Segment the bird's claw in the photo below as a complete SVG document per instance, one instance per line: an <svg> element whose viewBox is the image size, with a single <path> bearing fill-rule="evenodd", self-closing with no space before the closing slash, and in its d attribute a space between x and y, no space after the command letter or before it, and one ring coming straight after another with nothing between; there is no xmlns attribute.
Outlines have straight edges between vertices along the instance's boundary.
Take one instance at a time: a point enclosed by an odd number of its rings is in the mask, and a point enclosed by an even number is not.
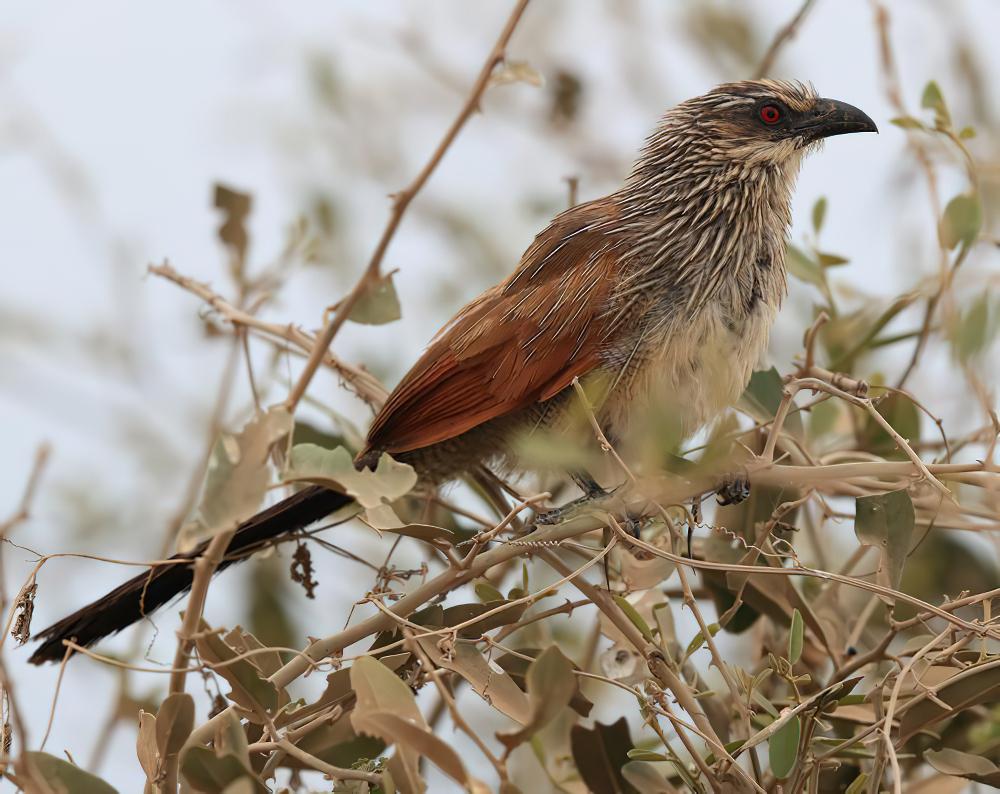
<svg viewBox="0 0 1000 794"><path fill-rule="evenodd" d="M751 490L749 478L746 472L725 475L716 491L716 499L718 504L722 506L732 505L741 503L749 497Z"/></svg>
<svg viewBox="0 0 1000 794"><path fill-rule="evenodd" d="M608 490L597 488L589 490L584 496L537 515L535 519L535 524L548 525L558 524L567 518L577 510L590 504L610 497L616 493L621 486Z"/></svg>

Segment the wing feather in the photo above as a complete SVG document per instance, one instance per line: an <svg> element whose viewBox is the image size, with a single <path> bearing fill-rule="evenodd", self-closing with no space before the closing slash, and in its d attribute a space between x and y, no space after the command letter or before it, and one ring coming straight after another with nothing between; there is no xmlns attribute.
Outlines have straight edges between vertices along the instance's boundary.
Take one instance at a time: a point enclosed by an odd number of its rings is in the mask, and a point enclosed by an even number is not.
<svg viewBox="0 0 1000 794"><path fill-rule="evenodd" d="M607 308L611 287L619 265L618 239L604 229L612 205L604 201L581 205L562 214L538 236L511 277L470 303L443 329L395 389L370 427L366 451L407 452L452 438L486 422L550 398L599 365L603 345L610 331Z"/></svg>

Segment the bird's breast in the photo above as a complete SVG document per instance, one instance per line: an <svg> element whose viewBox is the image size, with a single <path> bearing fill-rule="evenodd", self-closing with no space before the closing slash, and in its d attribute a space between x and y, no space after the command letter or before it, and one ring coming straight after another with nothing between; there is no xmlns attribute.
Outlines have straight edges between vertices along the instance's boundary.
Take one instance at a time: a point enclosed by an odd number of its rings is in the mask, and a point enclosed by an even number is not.
<svg viewBox="0 0 1000 794"><path fill-rule="evenodd" d="M686 317L662 323L638 342L632 355L626 358L618 378L618 385L607 400L605 421L615 435L622 437L645 432L650 424L660 427L670 423L681 436L688 436L737 401L766 350L770 331L780 303L780 296L761 288L740 291L729 297L712 302Z"/></svg>

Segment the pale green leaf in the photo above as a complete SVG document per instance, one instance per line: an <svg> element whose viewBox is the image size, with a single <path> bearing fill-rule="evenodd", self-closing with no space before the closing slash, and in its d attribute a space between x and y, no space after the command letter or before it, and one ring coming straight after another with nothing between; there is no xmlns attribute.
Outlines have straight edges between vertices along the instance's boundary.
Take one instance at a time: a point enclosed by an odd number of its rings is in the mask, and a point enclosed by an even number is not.
<svg viewBox="0 0 1000 794"><path fill-rule="evenodd" d="M791 773L798 757L798 748L801 732L800 718L796 716L784 723L769 739L769 759L771 770L775 777L779 779L784 779Z"/></svg>
<svg viewBox="0 0 1000 794"><path fill-rule="evenodd" d="M401 307L393 282L393 273L389 273L369 284L352 308L348 318L355 323L370 325L382 325L398 320L401 316Z"/></svg>
<svg viewBox="0 0 1000 794"><path fill-rule="evenodd" d="M824 223L827 207L827 199L821 196L813 205L811 219L814 232L818 235L822 228Z"/></svg>
<svg viewBox="0 0 1000 794"><path fill-rule="evenodd" d="M953 249L960 244L967 246L972 244L976 239L982 225L982 208L978 196L974 194L961 194L951 199L945 209L940 224L939 231L941 243L948 249Z"/></svg>
<svg viewBox="0 0 1000 794"><path fill-rule="evenodd" d="M886 493L856 498L856 509L855 532L860 542L879 549L880 560L877 572L877 581L882 585L898 589L906 558L910 550L915 522L915 515L912 500L906 488Z"/></svg>
<svg viewBox="0 0 1000 794"><path fill-rule="evenodd" d="M98 777L62 759L44 752L35 752L29 751L24 753L25 759L29 761L49 786L56 791L72 792L72 794L117 794L117 790Z"/></svg>
<svg viewBox="0 0 1000 794"><path fill-rule="evenodd" d="M798 662L801 656L803 645L804 626L802 616L798 609L793 609L789 634L788 657L788 661L793 665Z"/></svg>
<svg viewBox="0 0 1000 794"><path fill-rule="evenodd" d="M351 454L342 447L330 450L311 444L300 444L292 448L288 469L285 475L285 481L306 481L348 491L364 508L374 508L395 500L409 492L417 482L417 476L412 467L394 460L387 454L382 455L375 471L355 469Z"/></svg>

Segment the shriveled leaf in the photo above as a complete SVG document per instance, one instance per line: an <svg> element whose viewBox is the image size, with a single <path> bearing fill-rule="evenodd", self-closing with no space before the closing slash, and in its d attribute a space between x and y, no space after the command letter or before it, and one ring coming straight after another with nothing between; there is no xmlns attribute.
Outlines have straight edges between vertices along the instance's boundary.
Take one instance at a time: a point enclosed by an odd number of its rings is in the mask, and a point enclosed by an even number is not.
<svg viewBox="0 0 1000 794"><path fill-rule="evenodd" d="M904 564L912 544L915 516L912 500L906 489L856 498L855 533L861 543L876 547L881 555L876 579L884 585L898 590L902 576Z"/></svg>
<svg viewBox="0 0 1000 794"><path fill-rule="evenodd" d="M827 206L827 199L821 196L813 205L811 217L814 233L818 234L821 230L823 226L826 214Z"/></svg>
<svg viewBox="0 0 1000 794"><path fill-rule="evenodd" d="M573 758L582 779L590 791L612 794L640 794L638 790L624 776L623 767L630 762L628 753L633 747L627 720L623 717L611 724L595 723L591 730L576 724L571 731L571 745Z"/></svg>
<svg viewBox="0 0 1000 794"><path fill-rule="evenodd" d="M155 736L156 746L160 756L165 757L178 753L192 731L194 726L195 709L192 695L185 693L173 693L166 698L161 705L155 721Z"/></svg>
<svg viewBox="0 0 1000 794"><path fill-rule="evenodd" d="M862 794L862 792L866 791L869 778L867 773L862 772L852 781L845 792L845 794Z"/></svg>
<svg viewBox="0 0 1000 794"><path fill-rule="evenodd" d="M62 759L44 752L26 751L24 756L50 787L58 792L63 791L75 794L117 794L117 790L100 778ZM18 762L19 767L24 762Z"/></svg>
<svg viewBox="0 0 1000 794"><path fill-rule="evenodd" d="M263 676L260 670L246 658L233 661L239 655L216 634L209 631L207 624L202 624L196 643L201 658L206 662L216 665L214 671L233 687L231 696L234 701L251 712L250 718L256 721L262 719L258 714L262 711L272 715L289 701L287 693L277 687Z"/></svg>
<svg viewBox="0 0 1000 794"><path fill-rule="evenodd" d="M639 760L631 760L623 765L621 770L623 778L642 794L676 794L677 790L650 764Z"/></svg>
<svg viewBox="0 0 1000 794"><path fill-rule="evenodd" d="M940 224L939 233L942 244L949 249L953 249L960 244L967 246L972 244L976 239L982 225L982 207L978 196L974 194L960 194L949 201L944 211Z"/></svg>
<svg viewBox="0 0 1000 794"><path fill-rule="evenodd" d="M572 662L555 646L549 646L529 666L526 677L527 692L531 709L529 718L522 728L513 731L497 733L497 738L507 747L512 749L525 741L551 721L570 701L577 689L577 684Z"/></svg>
<svg viewBox="0 0 1000 794"><path fill-rule="evenodd" d="M924 752L924 758L933 768L942 773L968 779L996 788L1000 788L1000 768L986 757L963 752L948 747L937 750L933 750Z"/></svg>
<svg viewBox="0 0 1000 794"><path fill-rule="evenodd" d="M661 557L621 545L616 549L619 551L618 558L620 565L622 579L630 591L643 590L657 586L670 577L675 568L674 563Z"/></svg>
<svg viewBox="0 0 1000 794"><path fill-rule="evenodd" d="M788 657L788 661L793 665L799 661L802 652L804 635L804 626L801 614L797 608L793 610L789 634Z"/></svg>
<svg viewBox="0 0 1000 794"><path fill-rule="evenodd" d="M249 236L245 227L245 222L252 208L252 199L250 195L221 184L216 184L214 192L214 206L222 211L224 220L218 231L220 240L230 249L232 256L231 264L234 277L239 281L242 277L245 265Z"/></svg>
<svg viewBox="0 0 1000 794"><path fill-rule="evenodd" d="M150 713L140 710L139 715L139 724L136 745L137 757L149 783L153 782L157 778L158 754L156 735L156 717Z"/></svg>
<svg viewBox="0 0 1000 794"><path fill-rule="evenodd" d="M418 477L411 466L394 461L388 454L383 454L374 472L366 469L361 471L355 470L350 453L341 446L331 451L309 443L293 447L285 480L290 482L297 481L306 481L346 491L366 508L375 508L395 500L409 492L416 483Z"/></svg>
<svg viewBox="0 0 1000 794"><path fill-rule="evenodd" d="M369 284L350 311L349 319L356 323L368 325L379 325L397 321L401 316L401 307L393 282L393 273L389 273Z"/></svg>
<svg viewBox="0 0 1000 794"><path fill-rule="evenodd" d="M801 724L800 717L796 716L789 720L777 731L773 734L769 741L769 761L772 773L779 779L784 779L791 773L798 757L798 747L801 734Z"/></svg>
<svg viewBox="0 0 1000 794"><path fill-rule="evenodd" d="M266 794L267 789L253 773L235 756L226 754L220 756L207 747L197 746L188 749L182 755L180 772L191 787L204 794L222 794L226 788L243 779L251 784L255 792Z"/></svg>
<svg viewBox="0 0 1000 794"><path fill-rule="evenodd" d="M544 81L541 74L530 64L524 61L510 61L506 60L494 72L490 78L490 85L504 85L518 82L522 82L537 87L542 86Z"/></svg>

